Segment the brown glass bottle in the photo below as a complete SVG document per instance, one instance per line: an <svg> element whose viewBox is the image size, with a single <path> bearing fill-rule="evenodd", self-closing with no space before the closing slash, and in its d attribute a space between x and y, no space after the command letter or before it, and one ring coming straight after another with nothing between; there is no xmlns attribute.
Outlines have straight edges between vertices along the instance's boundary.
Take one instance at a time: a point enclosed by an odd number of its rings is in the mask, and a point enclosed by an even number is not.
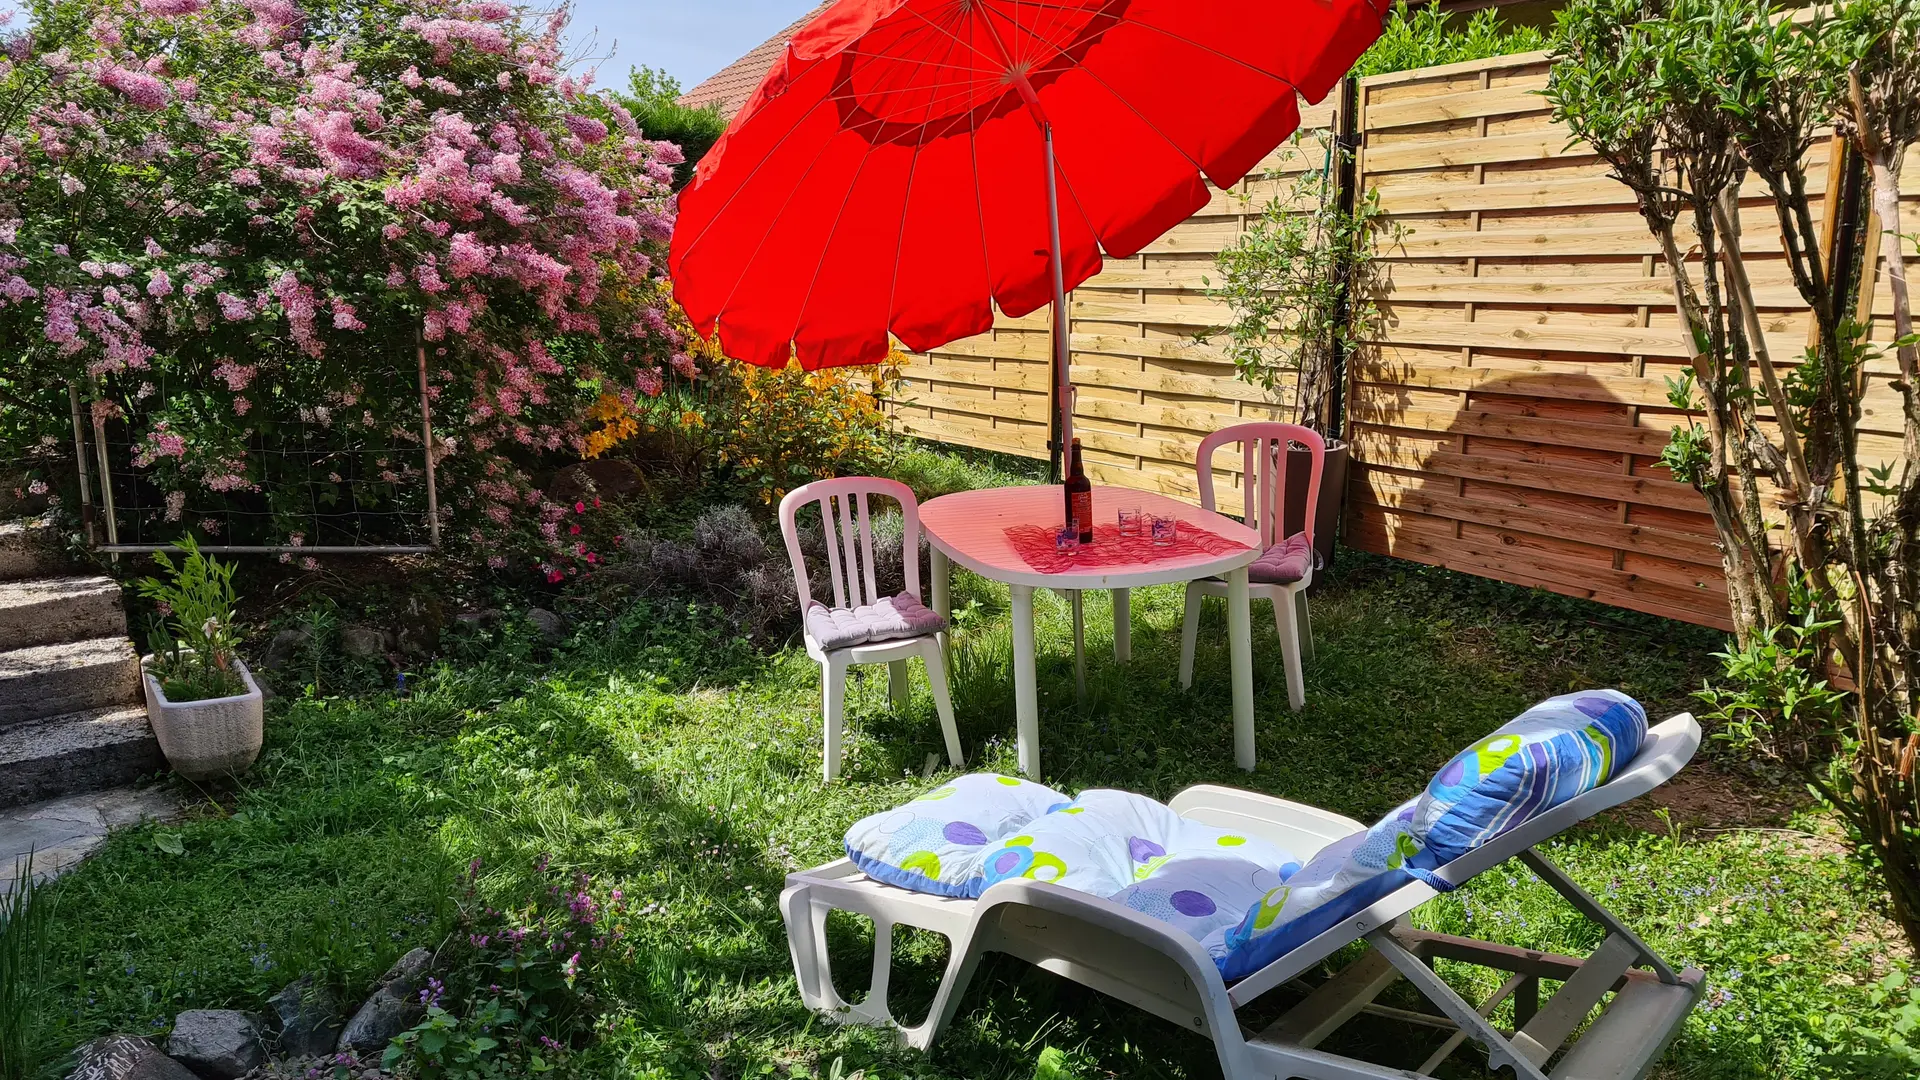
<svg viewBox="0 0 1920 1080"><path fill-rule="evenodd" d="M1091 484L1085 471L1080 440L1076 437L1071 444L1070 469L1065 482L1066 520L1078 524L1080 542L1084 544L1093 542L1093 514Z"/></svg>

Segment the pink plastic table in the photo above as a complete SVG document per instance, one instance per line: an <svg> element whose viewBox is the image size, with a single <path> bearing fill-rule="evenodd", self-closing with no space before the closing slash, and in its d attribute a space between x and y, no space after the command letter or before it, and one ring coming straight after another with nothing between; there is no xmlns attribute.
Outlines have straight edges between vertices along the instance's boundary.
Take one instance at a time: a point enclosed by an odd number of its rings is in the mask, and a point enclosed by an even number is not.
<svg viewBox="0 0 1920 1080"><path fill-rule="evenodd" d="M1035 587L1065 591L1075 606L1075 651L1082 647L1079 596L1083 590L1112 590L1116 662L1130 660L1130 588L1220 576L1227 580L1235 755L1239 767L1250 771L1255 765L1250 615L1247 568L1259 555L1257 533L1234 520L1163 495L1107 486L1093 487L1095 521L1112 522L1119 508L1137 506L1146 514L1173 517L1246 545L1244 551L1095 567L1059 573L1041 573L1028 564L1004 534L1009 525L1034 524L1057 528L1063 520L1063 492L1057 484L983 489L942 496L920 506L921 523L932 548L932 605L949 615L951 562L987 578L1007 583L1011 589L1018 758L1021 771L1031 777L1040 775L1033 595Z"/></svg>

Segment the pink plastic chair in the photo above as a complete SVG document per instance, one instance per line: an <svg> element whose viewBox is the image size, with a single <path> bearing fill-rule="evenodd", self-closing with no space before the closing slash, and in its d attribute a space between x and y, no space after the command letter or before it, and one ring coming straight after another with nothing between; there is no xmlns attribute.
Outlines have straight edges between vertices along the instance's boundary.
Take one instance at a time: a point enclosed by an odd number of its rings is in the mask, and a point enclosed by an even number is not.
<svg viewBox="0 0 1920 1080"><path fill-rule="evenodd" d="M1302 642L1311 655L1311 630L1305 591L1313 580L1313 522L1325 460L1324 437L1306 427L1278 422L1237 424L1204 437L1197 452L1198 483L1203 509L1217 510L1212 470L1214 454L1223 444L1240 443L1243 449L1244 519L1260 535L1263 555L1250 569L1250 596L1271 600L1282 651L1290 705L1295 711L1305 706ZM1302 531L1289 536L1282 533L1288 453L1293 444L1307 448L1312 455ZM1217 578L1190 582L1186 591L1180 669L1181 686L1191 686L1202 596L1226 596L1227 584Z"/></svg>
<svg viewBox="0 0 1920 1080"><path fill-rule="evenodd" d="M824 778L832 782L841 767L846 670L851 664L888 663L890 702L897 708L909 698L907 659L918 655L924 660L951 763L960 768L963 757L948 686L945 663L944 620L935 620L922 603L919 558L920 523L917 501L907 485L881 478L849 477L809 483L785 495L780 505L780 525L794 574L802 614L807 653L822 665L824 729ZM869 501L872 495L897 501L903 517L903 559L905 592L894 597L881 596L876 586L873 535ZM798 535L797 512L804 506L817 503L821 509L832 593L828 600L815 601ZM865 626L900 622L903 614L910 620L937 623L939 628L910 633L881 631L883 636L854 644L823 642L816 631L858 634ZM824 610L808 616L817 603Z"/></svg>

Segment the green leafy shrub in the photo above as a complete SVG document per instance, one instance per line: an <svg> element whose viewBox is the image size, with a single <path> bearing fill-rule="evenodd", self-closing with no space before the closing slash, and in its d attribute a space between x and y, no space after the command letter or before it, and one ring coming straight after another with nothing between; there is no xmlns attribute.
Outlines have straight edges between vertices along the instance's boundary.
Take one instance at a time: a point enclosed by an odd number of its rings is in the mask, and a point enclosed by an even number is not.
<svg viewBox="0 0 1920 1080"><path fill-rule="evenodd" d="M1323 137L1318 153L1304 149L1298 137L1283 151L1280 178L1288 167L1298 170L1263 204L1242 233L1216 259L1222 280L1209 294L1226 300L1232 311L1226 350L1242 379L1270 393L1289 381L1293 383L1296 422L1330 436L1336 432L1330 411L1336 355L1345 355L1372 337L1379 319L1375 244L1381 233L1390 233L1375 190L1369 190L1350 208L1341 205L1333 175L1344 152Z"/></svg>
<svg viewBox="0 0 1920 1080"><path fill-rule="evenodd" d="M1415 11L1399 0L1383 27L1381 35L1351 70L1356 77L1469 61L1545 49L1551 44L1546 33L1536 27L1511 26L1500 19L1494 8L1485 8L1471 15L1462 26L1436 4L1428 4Z"/></svg>
<svg viewBox="0 0 1920 1080"><path fill-rule="evenodd" d="M384 1055L383 1066L423 1080L489 1080L549 1073L593 1039L602 1006L599 983L602 964L628 954L625 904L619 890L597 897L587 874L568 878L549 874L548 859L541 857L534 869L547 883L522 904L502 910L489 906L479 894L480 859L470 865L454 936L462 954L444 982L433 977L419 995L427 1015L416 1027L395 1039Z"/></svg>
<svg viewBox="0 0 1920 1080"><path fill-rule="evenodd" d="M143 578L137 586L140 595L154 603L159 616L150 634L155 674L170 701L185 702L232 696L245 692L245 685L234 663L237 636L234 625L234 611L237 599L232 582L235 566L203 555L192 536L174 543L184 558L177 566L166 552L155 552L154 559L164 568L164 576Z"/></svg>

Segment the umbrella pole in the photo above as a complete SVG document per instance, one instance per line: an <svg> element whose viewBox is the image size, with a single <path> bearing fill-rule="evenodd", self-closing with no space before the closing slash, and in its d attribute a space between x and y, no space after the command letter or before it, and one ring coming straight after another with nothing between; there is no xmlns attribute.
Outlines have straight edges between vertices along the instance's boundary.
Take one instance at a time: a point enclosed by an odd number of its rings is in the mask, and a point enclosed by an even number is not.
<svg viewBox="0 0 1920 1080"><path fill-rule="evenodd" d="M1072 439L1073 393L1070 378L1070 344L1064 298L1063 273L1052 127L1043 123L1044 138L1050 262L1052 289L1052 361L1054 380L1055 415L1052 419L1054 437L1052 441L1050 466L1053 482L1061 482L1064 477L1066 453Z"/></svg>

